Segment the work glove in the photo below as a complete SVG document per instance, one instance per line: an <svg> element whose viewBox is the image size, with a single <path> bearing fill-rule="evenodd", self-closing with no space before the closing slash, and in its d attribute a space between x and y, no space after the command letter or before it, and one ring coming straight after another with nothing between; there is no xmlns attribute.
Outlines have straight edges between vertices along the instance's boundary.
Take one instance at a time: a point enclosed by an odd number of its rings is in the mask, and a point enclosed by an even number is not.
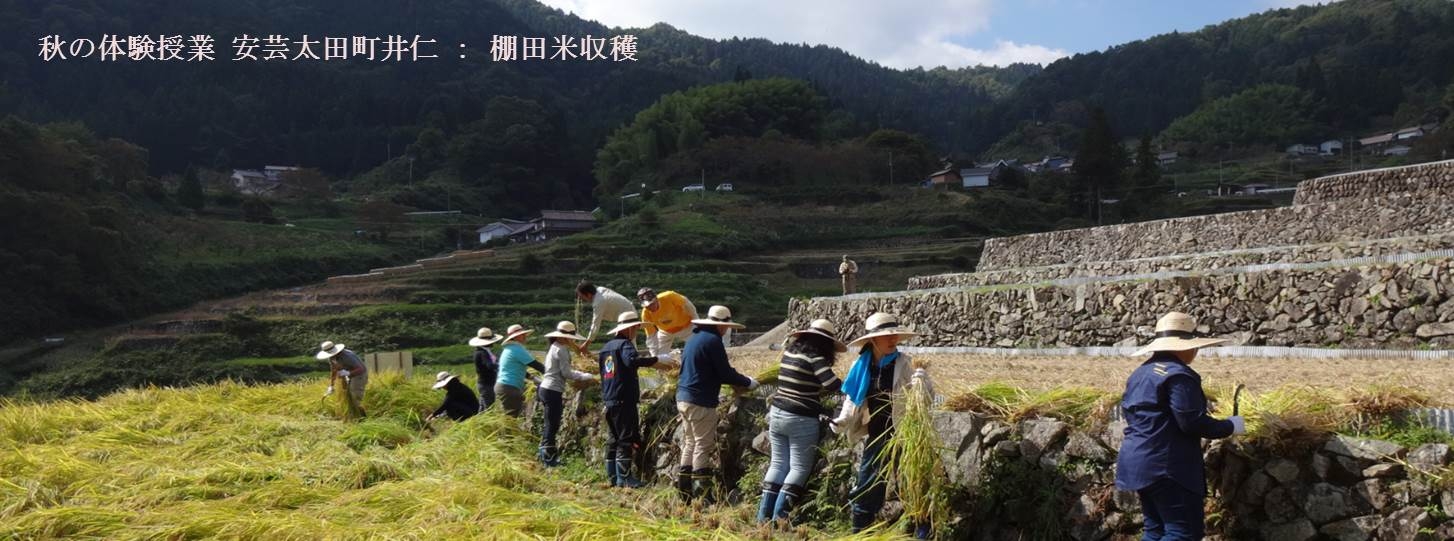
<svg viewBox="0 0 1454 541"><path fill-rule="evenodd" d="M754 379L750 378L749 379L748 392L756 389L760 386L759 382Z"/></svg>
<svg viewBox="0 0 1454 541"><path fill-rule="evenodd" d="M1239 435L1244 434L1246 430L1244 418L1241 416L1232 416L1227 419L1233 423L1233 435Z"/></svg>
<svg viewBox="0 0 1454 541"><path fill-rule="evenodd" d="M913 378L922 380L928 376L926 369L922 368L916 368L912 375Z"/></svg>
<svg viewBox="0 0 1454 541"><path fill-rule="evenodd" d="M334 386L330 385L327 389L325 393L325 397L330 396L334 393L335 389Z"/></svg>
<svg viewBox="0 0 1454 541"><path fill-rule="evenodd" d="M338 371L338 375L341 377L345 377L345 378L349 377L350 374L348 370L347 370L342 369Z"/></svg>

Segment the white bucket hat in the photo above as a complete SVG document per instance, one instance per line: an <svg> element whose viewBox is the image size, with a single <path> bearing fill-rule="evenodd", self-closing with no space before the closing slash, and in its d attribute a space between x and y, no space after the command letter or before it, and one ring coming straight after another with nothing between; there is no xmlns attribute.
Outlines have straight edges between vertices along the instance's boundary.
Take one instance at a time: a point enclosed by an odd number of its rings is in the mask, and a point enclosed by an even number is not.
<svg viewBox="0 0 1454 541"><path fill-rule="evenodd" d="M858 337L848 343L848 348L857 349L864 343L876 337L893 335L908 336L917 336L916 332L907 327L901 326L896 316L882 312L876 312L868 317L865 323L866 334Z"/></svg>
<svg viewBox="0 0 1454 541"><path fill-rule="evenodd" d="M490 328L486 327L482 327L477 332L476 337L469 339L468 344L474 347L487 347L501 341L505 338L494 334Z"/></svg>
<svg viewBox="0 0 1454 541"><path fill-rule="evenodd" d="M533 329L527 329L517 323L507 328L505 340L510 341L520 336L527 335L534 332Z"/></svg>
<svg viewBox="0 0 1454 541"><path fill-rule="evenodd" d="M627 311L620 314L617 319L618 325L605 334L613 336L630 328L640 326L644 323L640 318L638 313L634 311Z"/></svg>
<svg viewBox="0 0 1454 541"><path fill-rule="evenodd" d="M811 322L808 329L799 330L791 332L790 335L794 337L805 334L816 334L830 339L833 343L836 351L841 353L847 351L847 347L842 341L837 338L837 331L836 326L830 321L826 319L818 319Z"/></svg>
<svg viewBox="0 0 1454 541"><path fill-rule="evenodd" d="M433 385L433 389L442 389L452 380L458 379L456 376L447 371L442 371L436 374L436 384Z"/></svg>
<svg viewBox="0 0 1454 541"><path fill-rule="evenodd" d="M336 344L331 341L325 341L320 346L320 350L315 357L319 360L328 360L342 352L346 347L343 343Z"/></svg>
<svg viewBox="0 0 1454 541"><path fill-rule="evenodd" d="M1197 326L1196 319L1187 314L1179 312L1170 312L1160 318L1155 327L1155 338L1148 344L1131 355L1140 356L1155 352L1171 352L1192 350L1227 343L1227 339L1207 338L1197 337L1195 330Z"/></svg>
<svg viewBox="0 0 1454 541"><path fill-rule="evenodd" d="M713 325L721 327L728 327L736 329L744 328L746 326L731 321L732 315L730 309L725 306L719 305L714 305L709 309L707 318L691 320L691 323L697 325Z"/></svg>
<svg viewBox="0 0 1454 541"><path fill-rule="evenodd" d="M558 338L579 341L583 341L587 338L576 334L576 326L571 321L561 321L556 325L556 331L543 335L548 338Z"/></svg>

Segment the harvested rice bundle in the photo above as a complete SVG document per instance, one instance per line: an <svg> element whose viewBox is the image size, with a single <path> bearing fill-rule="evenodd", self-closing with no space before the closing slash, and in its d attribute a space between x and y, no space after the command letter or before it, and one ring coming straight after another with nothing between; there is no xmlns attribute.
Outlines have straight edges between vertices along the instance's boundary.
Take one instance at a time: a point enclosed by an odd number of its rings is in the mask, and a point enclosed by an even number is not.
<svg viewBox="0 0 1454 541"><path fill-rule="evenodd" d="M941 453L942 444L933 426L933 397L924 385L912 385L905 390L903 415L895 421L895 429L885 448L890 464L896 464L897 492L904 507L902 521L920 528L947 525L949 518L949 496L948 477Z"/></svg>

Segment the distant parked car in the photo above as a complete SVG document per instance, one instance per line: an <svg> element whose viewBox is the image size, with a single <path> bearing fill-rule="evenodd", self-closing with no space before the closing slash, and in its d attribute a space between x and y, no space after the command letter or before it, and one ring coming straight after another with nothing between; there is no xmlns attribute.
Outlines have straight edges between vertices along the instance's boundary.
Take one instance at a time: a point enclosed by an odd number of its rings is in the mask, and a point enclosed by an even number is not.
<svg viewBox="0 0 1454 541"><path fill-rule="evenodd" d="M705 191L705 186L702 184L692 184L687 186L682 189L683 192L701 192Z"/></svg>
<svg viewBox="0 0 1454 541"><path fill-rule="evenodd" d="M733 192L733 187L732 183L723 183L716 186L715 190L719 192Z"/></svg>

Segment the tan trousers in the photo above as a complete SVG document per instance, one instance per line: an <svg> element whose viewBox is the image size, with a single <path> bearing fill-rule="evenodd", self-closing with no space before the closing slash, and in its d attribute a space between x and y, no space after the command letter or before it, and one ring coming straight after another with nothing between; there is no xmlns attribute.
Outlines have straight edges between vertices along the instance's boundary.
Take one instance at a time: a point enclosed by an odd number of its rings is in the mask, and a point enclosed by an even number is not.
<svg viewBox="0 0 1454 541"><path fill-rule="evenodd" d="M348 379L347 390L352 400L361 408L363 404L365 391L368 380L368 373L364 372L363 374L352 376Z"/></svg>
<svg viewBox="0 0 1454 541"><path fill-rule="evenodd" d="M847 295L856 293L856 276L851 273L841 275L843 295Z"/></svg>
<svg viewBox="0 0 1454 541"><path fill-rule="evenodd" d="M678 402L677 407L683 430L679 465L684 468L689 466L694 470L716 467L716 449L717 427L719 415L717 410L684 402Z"/></svg>

